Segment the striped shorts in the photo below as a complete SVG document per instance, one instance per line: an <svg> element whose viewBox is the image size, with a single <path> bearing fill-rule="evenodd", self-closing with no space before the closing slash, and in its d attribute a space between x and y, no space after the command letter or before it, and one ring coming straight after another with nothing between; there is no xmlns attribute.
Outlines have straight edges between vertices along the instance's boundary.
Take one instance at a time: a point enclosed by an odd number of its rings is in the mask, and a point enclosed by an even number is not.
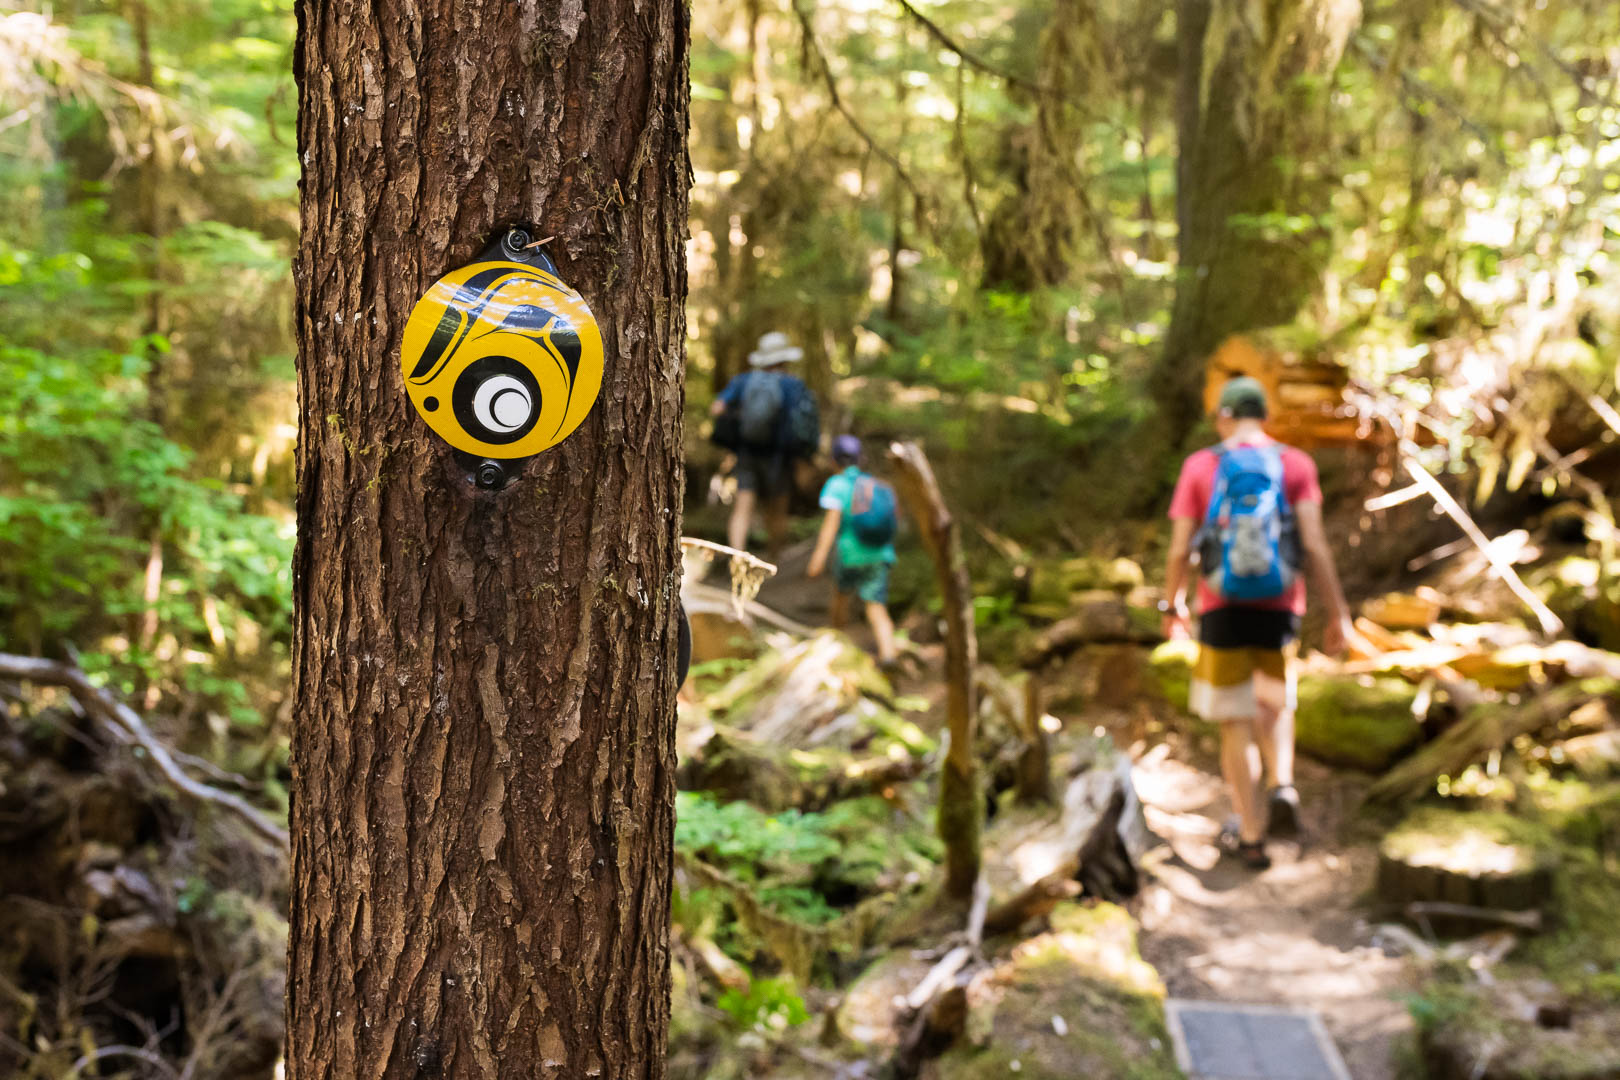
<svg viewBox="0 0 1620 1080"><path fill-rule="evenodd" d="M1297 650L1299 618L1291 612L1239 607L1214 608L1200 616L1198 627L1199 650L1189 686L1189 708L1196 715L1211 721L1254 719L1262 706L1275 712L1294 708L1296 701L1296 679L1293 660Z"/></svg>

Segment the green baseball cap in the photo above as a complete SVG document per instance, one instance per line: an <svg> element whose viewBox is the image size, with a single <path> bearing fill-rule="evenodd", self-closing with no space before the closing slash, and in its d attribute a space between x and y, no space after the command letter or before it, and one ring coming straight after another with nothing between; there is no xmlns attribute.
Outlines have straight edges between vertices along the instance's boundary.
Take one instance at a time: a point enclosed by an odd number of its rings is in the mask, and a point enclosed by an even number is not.
<svg viewBox="0 0 1620 1080"><path fill-rule="evenodd" d="M1219 397L1217 409L1220 414L1235 418L1249 418L1264 419L1268 414L1267 396L1263 385L1256 379L1246 376L1231 378L1223 387Z"/></svg>

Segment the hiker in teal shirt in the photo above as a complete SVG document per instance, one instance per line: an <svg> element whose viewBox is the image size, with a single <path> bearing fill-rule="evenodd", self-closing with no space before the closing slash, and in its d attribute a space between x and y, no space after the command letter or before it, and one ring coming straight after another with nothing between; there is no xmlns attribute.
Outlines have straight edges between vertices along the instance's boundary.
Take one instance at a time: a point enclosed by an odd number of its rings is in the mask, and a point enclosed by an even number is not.
<svg viewBox="0 0 1620 1080"><path fill-rule="evenodd" d="M825 482L819 501L826 514L807 573L812 579L824 572L829 554L834 553L834 593L831 611L832 626L840 629L847 623L850 596L858 597L864 605L866 617L876 640L880 665L886 669L894 664L898 654L893 624L886 607L890 570L897 557L893 543L897 522L897 509L894 491L886 484L860 469L861 445L857 436L840 435L833 444L834 461L844 468Z"/></svg>

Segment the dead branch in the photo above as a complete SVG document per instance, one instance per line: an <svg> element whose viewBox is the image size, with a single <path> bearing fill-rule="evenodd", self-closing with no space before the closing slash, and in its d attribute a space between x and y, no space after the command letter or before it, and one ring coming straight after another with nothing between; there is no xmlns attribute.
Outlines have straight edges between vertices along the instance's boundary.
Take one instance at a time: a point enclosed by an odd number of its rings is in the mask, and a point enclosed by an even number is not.
<svg viewBox="0 0 1620 1080"><path fill-rule="evenodd" d="M223 791L194 779L177 763L168 748L149 731L141 717L107 691L92 684L82 670L72 666L38 658L0 654L0 676L68 689L87 714L104 726L117 741L131 740L145 753L165 779L187 798L199 803L219 806L235 814L259 835L281 847L288 845L288 834L239 796Z"/></svg>
<svg viewBox="0 0 1620 1080"><path fill-rule="evenodd" d="M957 527L924 452L914 443L893 443L888 457L895 470L895 486L934 562L947 625L946 659L947 717L950 740L942 769L939 803L940 833L946 847L946 894L957 901L969 900L980 873L980 838L983 810L979 787L978 764L974 753L976 708L973 673L977 665L977 648L970 583Z"/></svg>
<svg viewBox="0 0 1620 1080"><path fill-rule="evenodd" d="M1512 566L1492 549L1489 539L1456 500L1415 456L1415 447L1403 445L1400 451L1403 466L1412 477L1465 533L1511 590L1536 616L1544 633L1551 637L1564 629L1562 622L1522 580Z"/></svg>
<svg viewBox="0 0 1620 1080"><path fill-rule="evenodd" d="M750 600L742 605L742 618L761 623L801 638L807 638L815 635L817 630L780 613L756 600ZM684 589L684 598L689 615L709 611L734 611L734 602L729 592L709 585L693 584Z"/></svg>
<svg viewBox="0 0 1620 1080"><path fill-rule="evenodd" d="M1508 911L1465 904L1439 901L1416 901L1405 905L1405 913L1412 921L1427 928L1430 916L1497 924L1534 933L1539 932L1543 925L1542 913L1535 909L1524 911Z"/></svg>
<svg viewBox="0 0 1620 1080"><path fill-rule="evenodd" d="M139 1047L124 1045L112 1045L98 1048L79 1058L70 1068L63 1080L77 1080L85 1071L103 1060L120 1057L132 1058L143 1062L168 1077L178 1079L178 1075L170 1063L159 1054L151 1050Z"/></svg>

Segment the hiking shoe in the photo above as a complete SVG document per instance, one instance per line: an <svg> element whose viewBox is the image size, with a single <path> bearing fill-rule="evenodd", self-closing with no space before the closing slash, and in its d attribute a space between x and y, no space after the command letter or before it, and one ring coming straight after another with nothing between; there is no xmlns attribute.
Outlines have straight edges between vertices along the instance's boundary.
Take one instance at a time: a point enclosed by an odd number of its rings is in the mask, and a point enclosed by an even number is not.
<svg viewBox="0 0 1620 1080"><path fill-rule="evenodd" d="M1216 843L1219 850L1226 854L1235 854L1241 843L1241 831L1239 818L1235 815L1227 818L1223 824L1217 837Z"/></svg>
<svg viewBox="0 0 1620 1080"><path fill-rule="evenodd" d="M1266 852L1263 840L1255 842L1240 842L1235 849L1234 855L1246 868L1255 871L1263 871L1272 867L1272 860Z"/></svg>
<svg viewBox="0 0 1620 1080"><path fill-rule="evenodd" d="M1294 837L1299 835L1301 830L1299 797L1294 785L1279 785L1271 790L1268 800L1268 834L1273 836Z"/></svg>

